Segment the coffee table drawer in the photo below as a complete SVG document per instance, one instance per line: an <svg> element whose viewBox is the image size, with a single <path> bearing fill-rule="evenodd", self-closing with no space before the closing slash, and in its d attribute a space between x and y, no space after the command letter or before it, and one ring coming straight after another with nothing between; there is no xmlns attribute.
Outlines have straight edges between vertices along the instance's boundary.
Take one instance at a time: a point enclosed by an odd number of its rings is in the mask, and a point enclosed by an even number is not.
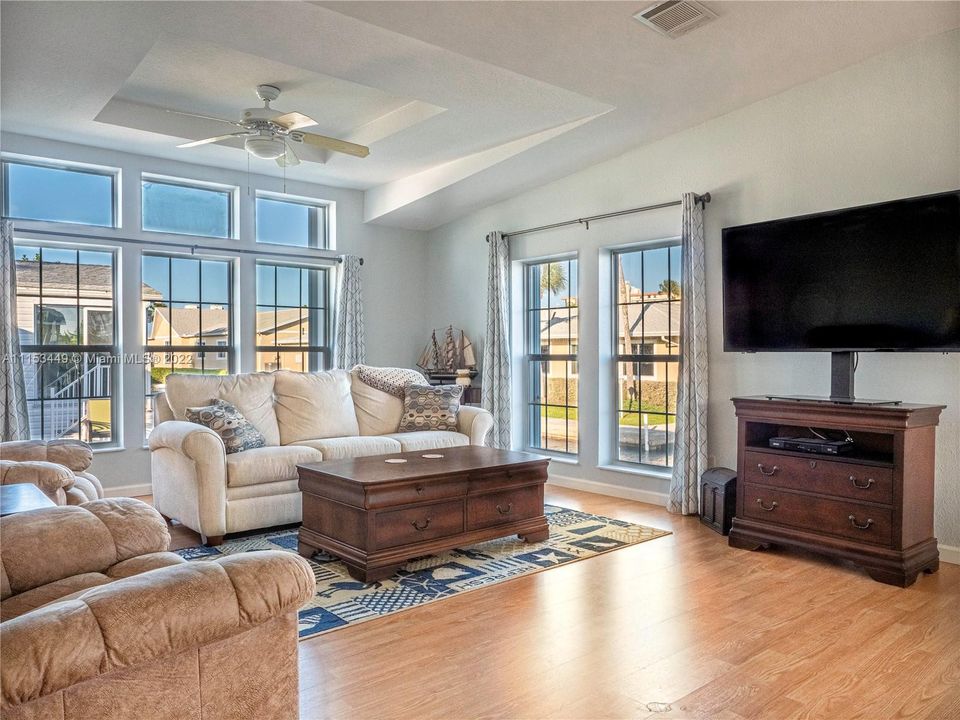
<svg viewBox="0 0 960 720"><path fill-rule="evenodd" d="M372 487L367 490L365 508L374 509L411 504L464 496L467 491L467 482L463 479L440 480L431 478L411 482Z"/></svg>
<svg viewBox="0 0 960 720"><path fill-rule="evenodd" d="M502 491L470 496L467 501L467 519L468 529L472 530L539 516L543 514L543 485L532 485Z"/></svg>
<svg viewBox="0 0 960 720"><path fill-rule="evenodd" d="M383 548L409 544L463 532L464 528L463 509L463 500L426 505L399 510L378 512L375 521L375 537L377 547Z"/></svg>

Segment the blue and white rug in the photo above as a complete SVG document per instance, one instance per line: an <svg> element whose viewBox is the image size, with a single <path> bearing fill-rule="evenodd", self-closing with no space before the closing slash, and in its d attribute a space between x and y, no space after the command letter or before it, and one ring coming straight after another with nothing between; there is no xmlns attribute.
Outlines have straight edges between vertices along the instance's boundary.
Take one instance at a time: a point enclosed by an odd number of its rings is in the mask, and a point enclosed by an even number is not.
<svg viewBox="0 0 960 720"><path fill-rule="evenodd" d="M547 504L545 511L551 535L545 542L528 544L513 536L488 541L466 548L414 559L389 579L367 584L351 579L343 562L319 552L310 560L317 582L316 596L299 611L301 639L380 617L520 576L551 568L671 534L666 531ZM207 559L219 555L270 549L297 552L297 529L292 529L228 540L221 546L214 548L199 546L176 551L187 560Z"/></svg>

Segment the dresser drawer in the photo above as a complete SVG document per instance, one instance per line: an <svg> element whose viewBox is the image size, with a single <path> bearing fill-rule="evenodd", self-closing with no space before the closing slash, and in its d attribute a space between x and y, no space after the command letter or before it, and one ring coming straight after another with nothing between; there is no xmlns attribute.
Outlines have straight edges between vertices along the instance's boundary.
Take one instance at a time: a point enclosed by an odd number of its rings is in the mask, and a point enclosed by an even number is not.
<svg viewBox="0 0 960 720"><path fill-rule="evenodd" d="M511 469L500 469L489 471L476 472L471 474L470 479L469 492L473 494L493 491L503 488L514 487L546 482L547 476L547 463L541 465Z"/></svg>
<svg viewBox="0 0 960 720"><path fill-rule="evenodd" d="M543 486L538 484L529 486L471 496L467 499L467 524L469 530L478 529L543 515Z"/></svg>
<svg viewBox="0 0 960 720"><path fill-rule="evenodd" d="M746 451L742 480L782 488L802 490L856 500L892 504L893 469L846 462L839 462L817 457L798 457L751 451Z"/></svg>
<svg viewBox="0 0 960 720"><path fill-rule="evenodd" d="M383 548L415 543L464 532L464 500L457 501L443 502L397 510L377 512L375 522L376 547Z"/></svg>
<svg viewBox="0 0 960 720"><path fill-rule="evenodd" d="M744 517L775 524L789 526L817 533L838 536L861 542L889 546L892 539L892 513L890 509L858 504L847 500L819 498L747 483L743 489L742 504Z"/></svg>
<svg viewBox="0 0 960 720"><path fill-rule="evenodd" d="M369 509L376 509L465 496L467 489L467 480L453 478L451 479L432 479L374 487L367 490L365 507Z"/></svg>

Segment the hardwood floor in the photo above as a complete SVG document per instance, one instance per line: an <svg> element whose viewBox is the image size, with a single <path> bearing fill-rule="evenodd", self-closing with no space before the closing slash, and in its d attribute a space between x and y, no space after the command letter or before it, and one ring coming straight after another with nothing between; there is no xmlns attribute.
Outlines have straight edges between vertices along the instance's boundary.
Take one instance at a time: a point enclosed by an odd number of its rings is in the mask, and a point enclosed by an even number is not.
<svg viewBox="0 0 960 720"><path fill-rule="evenodd" d="M723 537L700 525L697 519L674 517L656 506L547 486L547 502L672 530L673 535L323 635L300 643L301 717L305 720L328 718L601 718L742 720L926 718L932 720L960 719L960 567L944 563L935 575L922 575L912 588L902 589L874 582L863 571L811 555L773 550L753 553L729 548ZM175 526L174 548L197 544L196 534Z"/></svg>

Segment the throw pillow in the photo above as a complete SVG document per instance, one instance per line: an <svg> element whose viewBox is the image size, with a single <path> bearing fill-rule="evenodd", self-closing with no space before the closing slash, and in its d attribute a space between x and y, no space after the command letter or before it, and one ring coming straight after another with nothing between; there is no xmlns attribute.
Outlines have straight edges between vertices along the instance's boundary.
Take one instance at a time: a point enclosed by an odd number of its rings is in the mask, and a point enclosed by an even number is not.
<svg viewBox="0 0 960 720"><path fill-rule="evenodd" d="M403 400L405 396L405 388L410 385L427 385L427 378L418 371L403 368L367 366L360 364L352 368L360 380L369 386L395 396Z"/></svg>
<svg viewBox="0 0 960 720"><path fill-rule="evenodd" d="M432 431L457 431L457 419L463 387L458 385L410 385L405 388L404 410L399 429L400 432Z"/></svg>
<svg viewBox="0 0 960 720"><path fill-rule="evenodd" d="M246 419L242 413L231 403L218 398L208 406L186 408L186 416L188 421L206 426L214 431L220 436L224 443L226 453L231 454L250 449L263 447L267 444L262 433Z"/></svg>

